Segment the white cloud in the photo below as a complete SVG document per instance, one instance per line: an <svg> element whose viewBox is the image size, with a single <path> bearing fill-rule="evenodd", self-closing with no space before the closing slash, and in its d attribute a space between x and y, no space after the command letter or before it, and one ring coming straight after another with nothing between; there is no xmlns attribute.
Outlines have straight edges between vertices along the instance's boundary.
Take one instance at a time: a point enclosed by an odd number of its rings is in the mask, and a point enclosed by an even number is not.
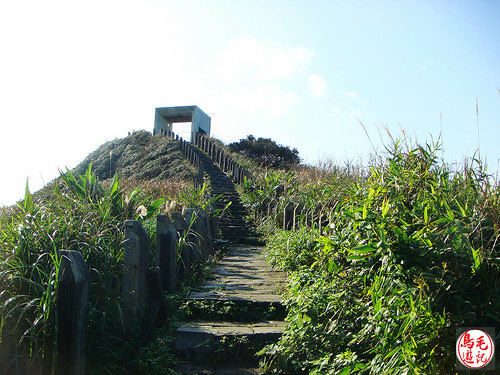
<svg viewBox="0 0 500 375"><path fill-rule="evenodd" d="M282 49L274 47L268 45L266 49L267 55L265 60L259 70L257 77L262 80L279 79L289 77L294 73L299 70L310 61L312 57L312 53L304 47L299 47Z"/></svg>
<svg viewBox="0 0 500 375"><path fill-rule="evenodd" d="M221 85L221 90L216 96L221 97L218 101L234 111L246 114L262 111L273 117L279 116L286 112L293 105L300 102L298 95L292 90L281 85L285 79L287 84L293 81L296 75L302 71L312 58L312 52L303 46L279 46L269 41L262 42L249 35L233 40L217 54L214 69L215 74L223 79L229 86ZM321 96L321 82L322 78L318 75L313 75L315 93Z"/></svg>
<svg viewBox="0 0 500 375"><path fill-rule="evenodd" d="M281 79L290 77L296 72L301 70L305 65L311 61L313 53L306 48L301 46L297 47L280 47L268 42L263 43L250 36L247 35L233 40L217 55L215 67L215 73L227 81L231 82L235 82L241 79L244 73L261 81Z"/></svg>
<svg viewBox="0 0 500 375"><path fill-rule="evenodd" d="M278 116L286 112L292 104L299 103L299 100L293 92L288 91L284 91L277 86L272 84L265 84L253 89L243 88L232 90L222 95L220 102L225 107L229 107L234 111L240 112L246 114L255 113L255 111L262 110L272 116Z"/></svg>
<svg viewBox="0 0 500 375"><path fill-rule="evenodd" d="M265 62L267 53L263 44L260 43L250 36L244 36L244 37L231 41L228 46L219 53L216 58L215 69L215 73L225 79L225 80L233 82L238 80L243 73L251 68L262 66Z"/></svg>
<svg viewBox="0 0 500 375"><path fill-rule="evenodd" d="M356 93L352 91L347 91L349 92L345 92L344 95L347 97L352 98L356 98L357 96L357 94Z"/></svg>
<svg viewBox="0 0 500 375"><path fill-rule="evenodd" d="M350 119L353 120L359 120L362 116L363 114L361 110L352 110L349 115Z"/></svg>
<svg viewBox="0 0 500 375"><path fill-rule="evenodd" d="M289 107L293 104L299 102L299 99L291 92L286 92L277 94L270 96L270 100L265 109L270 115L274 116L278 116L286 112Z"/></svg>
<svg viewBox="0 0 500 375"><path fill-rule="evenodd" d="M311 96L315 98L322 98L326 95L327 91L327 85L323 77L317 74L313 74L309 76L308 81L309 83L308 90Z"/></svg>

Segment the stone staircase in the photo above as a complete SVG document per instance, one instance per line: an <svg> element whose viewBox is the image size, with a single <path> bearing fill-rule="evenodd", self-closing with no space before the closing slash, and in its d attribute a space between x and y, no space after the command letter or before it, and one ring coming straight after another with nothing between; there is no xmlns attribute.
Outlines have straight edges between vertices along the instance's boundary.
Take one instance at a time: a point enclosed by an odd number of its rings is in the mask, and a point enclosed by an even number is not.
<svg viewBox="0 0 500 375"><path fill-rule="evenodd" d="M181 323L176 332L176 348L181 361L175 370L180 374L261 374L256 353L266 345L277 341L282 334L286 312L282 302L280 291L286 280L285 274L272 269L267 262L260 240L247 219L247 213L231 179L201 151L197 150L203 167L210 179L213 193L221 196L217 204L217 208L222 208L230 201L229 214L219 222L223 240L230 242L223 258L213 270L214 279L206 282L197 290L192 290L186 298L184 310L187 321Z"/></svg>
<svg viewBox="0 0 500 375"><path fill-rule="evenodd" d="M248 219L248 212L241 202L240 197L232 181L209 157L199 150L195 149L204 170L209 176L212 189L212 195L220 197L215 204L216 208L222 209L229 203L231 203L228 209L228 214L221 218L219 225L221 232L222 238L228 240L233 243L262 244L262 243Z"/></svg>

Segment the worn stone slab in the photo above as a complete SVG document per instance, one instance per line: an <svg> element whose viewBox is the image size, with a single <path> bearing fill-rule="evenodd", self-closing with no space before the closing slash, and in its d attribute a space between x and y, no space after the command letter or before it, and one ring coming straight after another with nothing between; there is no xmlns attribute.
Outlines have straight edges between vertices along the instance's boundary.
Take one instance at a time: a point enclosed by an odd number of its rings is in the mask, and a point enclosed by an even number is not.
<svg viewBox="0 0 500 375"><path fill-rule="evenodd" d="M178 334L210 335L211 336L229 336L233 335L238 336L244 336L266 334L272 334L281 335L283 332L285 323L282 321L272 321L247 324L227 322L208 322L204 321L202 322L191 322L181 325L177 330Z"/></svg>
<svg viewBox="0 0 500 375"><path fill-rule="evenodd" d="M193 291L188 295L188 299L194 299L201 300L206 299L236 301L263 302L282 302L281 290L286 280L286 276L284 272L273 270L271 266L267 262L263 247L259 247L234 244L230 245L225 256L212 271L216 280L211 280L205 283L197 290Z"/></svg>
<svg viewBox="0 0 500 375"><path fill-rule="evenodd" d="M259 294L255 293L250 294L234 293L228 292L213 291L206 293L198 293L194 292L189 295L188 299L205 300L232 301L243 301L255 303L265 303L282 302L282 298L280 295L274 294L263 293Z"/></svg>
<svg viewBox="0 0 500 375"><path fill-rule="evenodd" d="M262 370L258 368L250 368L242 366L238 366L237 364L221 365L216 366L212 363L207 363L202 366L196 365L189 363L184 363L180 362L175 366L174 370L177 374L184 375L254 375L263 374Z"/></svg>

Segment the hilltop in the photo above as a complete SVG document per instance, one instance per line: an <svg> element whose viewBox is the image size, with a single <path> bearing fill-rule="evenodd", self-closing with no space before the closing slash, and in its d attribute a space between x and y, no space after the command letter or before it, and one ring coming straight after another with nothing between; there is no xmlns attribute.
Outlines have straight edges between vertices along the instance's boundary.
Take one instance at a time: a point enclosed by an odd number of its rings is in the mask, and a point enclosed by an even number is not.
<svg viewBox="0 0 500 375"><path fill-rule="evenodd" d="M175 140L157 137L146 131L142 130L133 133L126 137L107 142L88 155L73 171L74 174L83 174L92 162L94 172L100 180L106 180L113 177L115 173L124 178L133 178L139 180L162 181L171 179L184 180L192 180L195 171L179 149L178 144Z"/></svg>
<svg viewBox="0 0 500 375"><path fill-rule="evenodd" d="M174 186L178 188L192 183L196 170L183 155L176 141L162 137L154 136L149 132L142 130L131 133L127 137L114 139L103 144L92 152L71 171L75 175L84 175L90 164L92 164L92 173L104 184L113 177L116 173L128 191L140 186L144 190L153 187L157 190L165 191ZM34 194L34 198L43 199L50 197L56 183L60 183L60 176Z"/></svg>

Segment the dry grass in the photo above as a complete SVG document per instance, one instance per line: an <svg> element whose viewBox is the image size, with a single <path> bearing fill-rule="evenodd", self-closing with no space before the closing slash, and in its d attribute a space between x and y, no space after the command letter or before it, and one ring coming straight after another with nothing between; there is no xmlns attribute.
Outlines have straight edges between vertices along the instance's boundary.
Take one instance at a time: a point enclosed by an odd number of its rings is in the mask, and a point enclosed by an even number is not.
<svg viewBox="0 0 500 375"><path fill-rule="evenodd" d="M187 187L193 186L193 184L183 180L177 179L170 179L158 181L159 180L144 180L133 177L129 177L121 180L120 184L126 193L134 190L138 188L146 195L155 198L167 198L170 200L175 200L179 198L181 191Z"/></svg>

